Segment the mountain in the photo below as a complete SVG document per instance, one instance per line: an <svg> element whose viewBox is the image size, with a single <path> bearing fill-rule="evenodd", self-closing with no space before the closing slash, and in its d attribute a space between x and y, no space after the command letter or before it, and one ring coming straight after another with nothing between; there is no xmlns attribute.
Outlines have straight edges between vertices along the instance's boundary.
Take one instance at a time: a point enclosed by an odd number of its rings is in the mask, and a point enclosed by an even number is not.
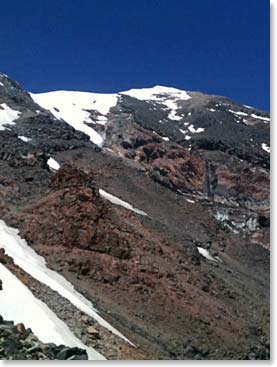
<svg viewBox="0 0 277 367"><path fill-rule="evenodd" d="M70 91L61 91L33 94L5 75L0 73L0 246L4 249L0 261L31 291L35 302L42 302L58 319L66 324L72 334L67 340L61 335L45 335L44 330L30 315L24 320L19 308L15 311L13 322L24 322L45 343L65 340L65 346L87 348L89 358L128 359L269 359L270 251L270 114L223 97L159 86L107 94ZM0 302L0 313L5 318L13 316ZM83 345L69 345L66 341L73 342L73 336Z"/></svg>

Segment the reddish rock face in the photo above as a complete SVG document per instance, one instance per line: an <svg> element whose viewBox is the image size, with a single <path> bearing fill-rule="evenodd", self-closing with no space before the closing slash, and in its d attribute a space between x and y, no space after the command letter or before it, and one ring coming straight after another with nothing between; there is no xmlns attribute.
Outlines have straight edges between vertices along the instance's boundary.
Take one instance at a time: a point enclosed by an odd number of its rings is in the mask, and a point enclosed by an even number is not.
<svg viewBox="0 0 277 367"><path fill-rule="evenodd" d="M100 197L98 191L92 184L93 180L92 175L88 175L81 171L69 167L65 167L58 172L50 182L51 189L46 197L35 205L31 210L24 213L28 218L28 220L22 218L26 224L23 235L30 243L51 246L61 246L67 248L72 248L109 254L113 256L122 258L130 256L130 248L128 239L121 232L119 224L112 225L112 219L109 213L109 207Z"/></svg>
<svg viewBox="0 0 277 367"><path fill-rule="evenodd" d="M218 178L218 184L227 189L230 195L236 198L240 196L241 197L243 196L249 200L255 200L259 201L268 200L269 196L269 177L266 171L260 168L251 168L253 169L246 168L242 170L232 170L227 167L222 166L217 169L216 173Z"/></svg>
<svg viewBox="0 0 277 367"><path fill-rule="evenodd" d="M192 155L190 154L189 150L179 147L171 147L169 148L165 146L157 144L150 144L139 148L136 152L135 160L140 161L143 166L147 168L154 179L166 186L170 188L184 192L191 191L202 190L205 179L205 163L200 156Z"/></svg>
<svg viewBox="0 0 277 367"><path fill-rule="evenodd" d="M76 250L85 250L87 255L86 261L90 260L89 256L93 257L96 253L108 255L110 258L131 259L150 247L152 253L161 251L159 241L152 242L153 238L142 229L138 221L132 213L126 210L122 212L101 198L95 186L91 186L93 181L93 175L80 171L69 166L65 166L56 174L50 182L50 189L45 198L38 202L29 209L24 210L18 218L21 224L21 235L30 243L39 248L60 248ZM135 223L138 229L134 228Z"/></svg>

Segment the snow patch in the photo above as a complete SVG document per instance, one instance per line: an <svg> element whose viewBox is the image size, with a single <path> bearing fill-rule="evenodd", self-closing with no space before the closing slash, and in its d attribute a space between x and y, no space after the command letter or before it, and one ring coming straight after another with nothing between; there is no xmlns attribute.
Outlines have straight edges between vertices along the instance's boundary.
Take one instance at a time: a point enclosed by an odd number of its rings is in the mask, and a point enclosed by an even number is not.
<svg viewBox="0 0 277 367"><path fill-rule="evenodd" d="M270 118L265 117L256 115L257 114L251 114L251 118L252 117L256 119L258 119L268 122L270 122Z"/></svg>
<svg viewBox="0 0 277 367"><path fill-rule="evenodd" d="M121 206L138 214L146 216L148 214L143 211L134 207L130 204L105 191L101 189L99 189L99 193L101 197L107 200L116 205L117 205Z"/></svg>
<svg viewBox="0 0 277 367"><path fill-rule="evenodd" d="M229 217L228 213L217 211L215 214L215 219L221 222L223 222L229 220Z"/></svg>
<svg viewBox="0 0 277 367"><path fill-rule="evenodd" d="M205 131L205 129L203 128L199 128L195 129L193 124L192 124L188 126L189 131L193 133L200 133Z"/></svg>
<svg viewBox="0 0 277 367"><path fill-rule="evenodd" d="M0 103L0 130L5 130L6 126L4 125L13 125L15 124L15 120L18 119L21 113L21 112L11 109L6 103L2 103L1 105Z"/></svg>
<svg viewBox="0 0 277 367"><path fill-rule="evenodd" d="M26 143L32 140L33 139L23 136L18 136L18 138L24 142L26 142Z"/></svg>
<svg viewBox="0 0 277 367"><path fill-rule="evenodd" d="M30 93L33 100L42 107L49 110L57 119L65 121L75 129L88 135L93 143L102 147L104 139L96 130L86 124L87 123L97 123L104 125L107 121L107 115L112 107L117 104L118 96L115 94L105 94L84 92L72 91L56 91L36 94ZM93 120L89 111L94 110L99 114Z"/></svg>
<svg viewBox="0 0 277 367"><path fill-rule="evenodd" d="M55 160L51 157L47 160L47 164L51 170L52 169L54 171L55 171L59 170L60 166L60 164Z"/></svg>
<svg viewBox="0 0 277 367"><path fill-rule="evenodd" d="M163 137L161 138L165 141L169 141L170 139L167 137Z"/></svg>
<svg viewBox="0 0 277 367"><path fill-rule="evenodd" d="M0 84L1 86L5 86L4 85L1 81Z"/></svg>
<svg viewBox="0 0 277 367"><path fill-rule="evenodd" d="M186 198L186 201L190 203L195 203L195 201L191 199Z"/></svg>
<svg viewBox="0 0 277 367"><path fill-rule="evenodd" d="M211 261L218 261L212 256L211 256L208 250L200 247L197 247L198 250L201 255L207 259Z"/></svg>
<svg viewBox="0 0 277 367"><path fill-rule="evenodd" d="M185 134L188 132L185 130L179 129L180 132L185 135L184 139L185 137L185 140L190 140L191 138L191 136Z"/></svg>
<svg viewBox="0 0 277 367"><path fill-rule="evenodd" d="M4 249L8 256L12 257L14 263L31 276L49 287L71 302L72 304L85 313L96 320L99 324L131 344L132 344L129 340L100 316L98 312L88 300L78 292L75 289L71 283L67 281L64 277L47 267L45 259L39 255L28 245L26 241L19 236L19 230L7 226L4 221L0 220L0 248Z"/></svg>
<svg viewBox="0 0 277 367"><path fill-rule="evenodd" d="M261 147L262 147L263 150L269 153L270 153L270 148L266 143L262 143Z"/></svg>
<svg viewBox="0 0 277 367"><path fill-rule="evenodd" d="M173 110L169 113L168 118L172 120L178 121L182 120L183 117L181 116L179 116L178 117L177 112L178 107L173 108L175 109L171 109Z"/></svg>
<svg viewBox="0 0 277 367"><path fill-rule="evenodd" d="M232 113L233 114L241 116L250 116L248 114L242 111L234 111L229 109L228 111Z"/></svg>
<svg viewBox="0 0 277 367"><path fill-rule="evenodd" d="M105 359L102 355L93 349L86 346L73 334L65 323L57 317L55 313L45 304L36 298L28 288L14 275L3 265L0 262L0 278L2 281L3 289L0 293L0 314L7 320L11 320L17 323L22 323L28 328L30 327L36 336L44 343L54 343L58 345L64 345L70 347L78 347L86 350L90 360L101 360Z"/></svg>

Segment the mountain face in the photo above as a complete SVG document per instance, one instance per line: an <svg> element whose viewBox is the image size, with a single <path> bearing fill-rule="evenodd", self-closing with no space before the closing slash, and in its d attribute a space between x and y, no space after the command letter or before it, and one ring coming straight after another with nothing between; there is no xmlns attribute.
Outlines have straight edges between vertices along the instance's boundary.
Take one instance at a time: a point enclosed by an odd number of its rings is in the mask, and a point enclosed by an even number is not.
<svg viewBox="0 0 277 367"><path fill-rule="evenodd" d="M270 122L268 113L232 101L228 98L158 86L113 94L61 91L36 94L29 93L4 74L0 74L0 217L1 222L0 247L4 248L0 261L41 301L87 346L108 359L269 359L270 199ZM43 266L47 266L48 279L40 273ZM5 318L5 311L0 301L0 312ZM38 264L33 272L30 264ZM94 306L99 313L91 312Z"/></svg>

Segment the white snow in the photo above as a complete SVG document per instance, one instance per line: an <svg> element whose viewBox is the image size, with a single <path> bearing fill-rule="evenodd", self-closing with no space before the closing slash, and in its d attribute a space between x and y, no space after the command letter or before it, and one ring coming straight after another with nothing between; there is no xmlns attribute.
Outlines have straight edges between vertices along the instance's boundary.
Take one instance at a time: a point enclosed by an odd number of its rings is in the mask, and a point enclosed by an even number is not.
<svg viewBox="0 0 277 367"><path fill-rule="evenodd" d="M170 139L167 137L163 137L161 138L165 141L169 141Z"/></svg>
<svg viewBox="0 0 277 367"><path fill-rule="evenodd" d="M179 121L183 118L182 116L178 116L177 113L177 108L175 107L176 108L172 109L168 116L168 118L172 120Z"/></svg>
<svg viewBox="0 0 277 367"><path fill-rule="evenodd" d="M195 201L191 199L186 198L186 201L190 203L195 203Z"/></svg>
<svg viewBox="0 0 277 367"><path fill-rule="evenodd" d="M229 109L228 111L234 114L241 116L250 116L246 113L241 111L234 111Z"/></svg>
<svg viewBox="0 0 277 367"><path fill-rule="evenodd" d="M262 146L262 149L269 153L270 153L270 148L266 143L262 143L261 148Z"/></svg>
<svg viewBox="0 0 277 367"><path fill-rule="evenodd" d="M0 130L5 130L6 127L3 125L13 125L15 120L18 119L21 113L18 111L11 109L6 103L2 103L1 105L0 103Z"/></svg>
<svg viewBox="0 0 277 367"><path fill-rule="evenodd" d="M27 242L18 235L18 230L7 226L4 221L0 220L0 248L4 248L7 255L13 258L15 264L17 265L34 278L58 292L63 297L70 301L76 307L97 321L101 325L131 344L133 344L117 330L102 318L98 313L98 312L88 300L75 290L72 284L69 282L62 276L56 272L48 268L44 258L38 255L27 243Z"/></svg>
<svg viewBox="0 0 277 367"><path fill-rule="evenodd" d="M259 116L255 114L251 114L251 117L262 120L268 122L270 122L270 118Z"/></svg>
<svg viewBox="0 0 277 367"><path fill-rule="evenodd" d="M5 86L4 85L1 81L0 84L1 86Z"/></svg>
<svg viewBox="0 0 277 367"><path fill-rule="evenodd" d="M174 88L156 85L156 86L149 88L133 89L119 93L121 94L128 95L132 97L140 100L151 101L155 101L164 105L168 109L170 110L168 117L169 119L179 121L184 117L177 115L178 108L179 109L177 101L180 100L187 100L191 98L186 91L181 90Z"/></svg>
<svg viewBox="0 0 277 367"><path fill-rule="evenodd" d="M193 133L200 133L206 130L203 128L199 128L195 129L193 124L192 124L188 126L189 131Z"/></svg>
<svg viewBox="0 0 277 367"><path fill-rule="evenodd" d="M217 211L215 215L214 214L215 219L221 222L223 222L229 220L229 216L228 213L223 211L224 212Z"/></svg>
<svg viewBox="0 0 277 367"><path fill-rule="evenodd" d="M28 142L32 140L33 139L23 136L18 136L18 138L24 142Z"/></svg>
<svg viewBox="0 0 277 367"><path fill-rule="evenodd" d="M211 256L208 250L200 247L197 247L198 250L201 255L207 259L211 261L218 261L212 256Z"/></svg>
<svg viewBox="0 0 277 367"><path fill-rule="evenodd" d="M180 132L185 135L185 140L190 140L191 138L191 136L185 134L188 132L185 130L179 129Z"/></svg>
<svg viewBox="0 0 277 367"><path fill-rule="evenodd" d="M208 109L212 112L216 112L216 110L212 108Z"/></svg>
<svg viewBox="0 0 277 367"><path fill-rule="evenodd" d="M14 275L3 265L0 262L0 278L2 282L3 289L0 293L0 314L7 320L11 320L16 323L23 323L26 328L31 328L35 335L44 343L54 343L58 345L64 345L70 347L78 347L86 350L90 360L101 360L105 359L102 355L93 349L86 346L73 334L65 323L57 317L53 311L45 304L36 298L28 288Z"/></svg>
<svg viewBox="0 0 277 367"><path fill-rule="evenodd" d="M253 118L262 120L266 122L270 122L270 118L265 117L257 115L253 113L250 116L249 114L242 111L234 111L230 109L228 111L232 113L233 114L240 116L247 116L247 117L251 116ZM252 107L246 106L244 107L250 108Z"/></svg>
<svg viewBox="0 0 277 367"><path fill-rule="evenodd" d="M188 126L188 130L192 133L194 134L195 133L200 133L204 131L205 131L205 129L200 127L196 129L195 129L193 124L192 124ZM185 139L188 140L192 137L188 135L185 134L187 134L187 130L179 129L179 131L185 135L186 135ZM190 123L184 123L184 126L186 126Z"/></svg>
<svg viewBox="0 0 277 367"><path fill-rule="evenodd" d="M77 130L81 131L89 136L92 142L100 146L103 144L103 137L94 129L85 124L88 123L94 123L105 124L107 120L107 115L112 107L116 105L118 98L117 94L106 94L72 91L55 91L36 94L30 93L33 100L42 107L49 110L57 119L65 121ZM95 110L99 114L94 121L90 116L90 110Z"/></svg>
<svg viewBox="0 0 277 367"><path fill-rule="evenodd" d="M191 98L187 93L187 92L182 90L170 87L168 87L156 85L156 86L148 88L134 89L133 89L126 91L120 92L120 94L123 94L128 95L137 99L144 100L155 100L157 101L164 100L165 97L182 99L183 100L187 100ZM166 95L163 98L162 95Z"/></svg>
<svg viewBox="0 0 277 367"><path fill-rule="evenodd" d="M51 157L47 160L47 163L50 169L55 170L53 171L57 171L60 167L60 164L55 160Z"/></svg>
<svg viewBox="0 0 277 367"><path fill-rule="evenodd" d="M136 213L141 215L148 216L146 215L148 214L143 211L134 207L130 204L124 201L109 193L101 189L99 189L99 193L101 197L107 200L116 205L122 206L123 207Z"/></svg>

